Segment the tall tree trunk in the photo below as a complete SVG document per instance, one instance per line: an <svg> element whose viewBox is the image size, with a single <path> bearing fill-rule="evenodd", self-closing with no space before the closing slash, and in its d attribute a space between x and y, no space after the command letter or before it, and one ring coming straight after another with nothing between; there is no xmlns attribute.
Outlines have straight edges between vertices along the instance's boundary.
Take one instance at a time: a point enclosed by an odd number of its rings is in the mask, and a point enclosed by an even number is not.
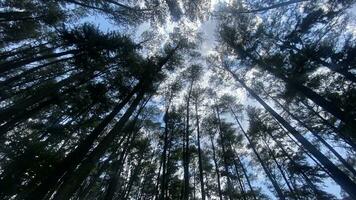
<svg viewBox="0 0 356 200"><path fill-rule="evenodd" d="M138 161L138 162L135 166L131 175L129 179L128 184L126 188L122 193L120 196L120 198L125 199L129 199L129 196L131 192L132 187L135 181L141 172L142 171L142 167L141 162L142 164L142 159L144 152L139 152Z"/></svg>
<svg viewBox="0 0 356 200"><path fill-rule="evenodd" d="M283 127L276 119L276 123L277 122L279 127L285 132L285 136L286 136L297 146L318 166L322 171L331 177L332 177L332 176L328 170L308 151L291 136L289 132L284 130L283 128Z"/></svg>
<svg viewBox="0 0 356 200"><path fill-rule="evenodd" d="M162 160L159 165L158 173L157 176L156 180L156 184L155 193L156 191L155 198L153 199L158 200L159 198L159 194L160 196L159 190L161 173L162 163L163 165Z"/></svg>
<svg viewBox="0 0 356 200"><path fill-rule="evenodd" d="M324 125L325 124L341 137L342 139L356 151L356 143L347 135L344 134L342 130L340 130L337 128L327 120L323 117L317 112L307 103L302 100L299 101L307 108L311 111L319 118L323 121Z"/></svg>
<svg viewBox="0 0 356 200"><path fill-rule="evenodd" d="M190 157L189 139L189 132L190 127L189 123L190 117L190 104L192 89L194 83L192 81L189 88L186 105L186 117L185 136L185 140L184 167L184 183L183 200L188 200L190 192L189 181L190 176L189 175L189 161Z"/></svg>
<svg viewBox="0 0 356 200"><path fill-rule="evenodd" d="M287 6L293 4L300 3L305 1L309 1L307 0L290 0L288 1L287 1L279 3L274 4L270 6L258 8L257 9L237 11L238 14L240 14L255 13L267 11L273 9L282 7Z"/></svg>
<svg viewBox="0 0 356 200"><path fill-rule="evenodd" d="M220 107L216 106L216 112L218 121L219 133L220 138L221 142L222 154L223 158L224 166L226 172L227 186L227 192L228 198L231 200L232 198L231 196L232 186L230 178L229 170L228 165L227 159L225 146L227 143L225 142L225 138L223 135L222 127L219 108Z"/></svg>
<svg viewBox="0 0 356 200"><path fill-rule="evenodd" d="M243 180L241 180L241 176L239 172L239 165L242 169L243 168L242 163L238 163L236 157L238 158L238 156L236 152L234 150L230 141L228 143L230 150L232 153L234 166L235 168L237 178L240 188L241 194L244 196L241 198L246 199L246 192L245 192ZM251 191L253 192L253 189L247 176L246 176L247 180L249 186ZM256 198L254 194L253 195L254 200L256 200ZM246 175L248 174L244 174Z"/></svg>
<svg viewBox="0 0 356 200"><path fill-rule="evenodd" d="M356 83L356 76L352 73L345 69L344 69L336 63L329 63L318 58L317 61L319 63L328 68L332 71L342 75L343 76L349 81Z"/></svg>
<svg viewBox="0 0 356 200"><path fill-rule="evenodd" d="M241 177L239 172L238 165L235 158L233 158L234 166L238 182L240 189L240 191L242 195L242 199L246 200L246 195L245 190L243 184L243 183L240 178Z"/></svg>
<svg viewBox="0 0 356 200"><path fill-rule="evenodd" d="M202 157L201 149L200 138L200 125L199 118L198 107L198 103L196 99L195 104L195 112L196 120L197 136L198 154L199 173L200 184L201 188L201 192L202 200L205 200L205 195L206 197L204 186L204 178L203 174Z"/></svg>
<svg viewBox="0 0 356 200"><path fill-rule="evenodd" d="M103 172L107 169L109 165L109 161L113 159L118 154L114 153L112 154L111 154L109 159L104 162L100 167L99 165L99 169L94 175L93 173L93 177L90 180L89 184L86 185L78 194L78 198L79 200L83 199L87 199L87 195L88 197L90 194L90 192L94 185L97 181L97 180Z"/></svg>
<svg viewBox="0 0 356 200"><path fill-rule="evenodd" d="M169 139L168 153L167 158L167 164L168 168L167 166L166 173L166 178L167 176L166 180L165 193L165 197L167 197L168 199L169 194L168 189L170 180L169 178L170 174L167 172L169 172L169 168L168 167L169 167L171 162L170 163L171 158L171 154L172 140L172 134L173 134L171 131L171 137Z"/></svg>
<svg viewBox="0 0 356 200"><path fill-rule="evenodd" d="M254 200L257 200L256 193L253 188L250 181L249 177L247 173L247 171L244 166L243 163L242 163L240 158L236 152L235 153L236 157L238 162L241 167L245 177L248 184Z"/></svg>
<svg viewBox="0 0 356 200"><path fill-rule="evenodd" d="M13 77L12 77L0 82L0 87L11 87L11 85L10 84L20 80L22 79L28 75L39 70L49 66L52 65L57 64L61 62L67 61L72 59L76 57L75 56L71 56L71 57L64 58L49 62L35 67L25 71L20 74Z"/></svg>
<svg viewBox="0 0 356 200"><path fill-rule="evenodd" d="M104 200L112 200L114 197L117 185L118 185L118 179L120 176L122 169L123 166L127 156L129 153L136 138L138 134L138 130L133 130L135 126L139 116L139 113L137 113L134 120L127 130L130 131L131 134L127 136L127 140L123 147L122 146L122 151L118 160L113 163L113 168L114 170L111 176L109 183L109 185L106 191L104 196ZM129 130L132 129L131 131Z"/></svg>
<svg viewBox="0 0 356 200"><path fill-rule="evenodd" d="M347 127L351 128L351 130L356 130L356 120L351 117L344 111L328 100L324 98L317 93L315 92L311 89L298 82L287 76L286 75L279 72L272 67L267 63L266 63L262 60L257 59L250 53L246 51L243 47L234 45L232 46L241 54L245 56L250 58L252 61L258 65L271 73L277 77L281 79L291 87L308 98L312 101L317 105L321 107L342 121ZM235 74L231 72L232 71L226 68L226 70L230 71L233 75L233 76L237 76Z"/></svg>
<svg viewBox="0 0 356 200"><path fill-rule="evenodd" d="M324 155L317 149L305 138L297 131L286 121L268 105L251 89L246 85L244 81L238 78L236 74L235 74L230 71L231 74L234 78L237 81L247 90L249 94L253 97L277 120L302 144L304 148L305 148L329 171L333 178L352 198L356 198L356 184L343 172L336 166Z"/></svg>
<svg viewBox="0 0 356 200"><path fill-rule="evenodd" d="M263 140L266 147L267 147L269 154L272 158L281 174L290 192L294 199L299 199L296 197L296 193L295 191L289 182L289 181L282 167L277 160L277 159L274 154L274 153L265 140Z"/></svg>
<svg viewBox="0 0 356 200"><path fill-rule="evenodd" d="M48 191L55 187L55 186L66 172L73 170L77 166L93 145L95 141L102 133L108 125L121 110L129 101L136 92L139 91L140 87L138 84L119 104L115 106L113 110L109 115L105 117L103 121L93 130L91 134L80 143L77 148L73 151L53 168L52 172L42 182L27 198L29 200L40 200L44 198Z"/></svg>
<svg viewBox="0 0 356 200"><path fill-rule="evenodd" d="M79 53L79 50L70 50L66 51L58 53L54 53L40 56L32 58L21 60L17 62L11 62L11 61L1 64L0 65L0 74L1 74L10 70L12 70L23 66L31 63L47 59L52 58L56 58L67 55Z"/></svg>
<svg viewBox="0 0 356 200"><path fill-rule="evenodd" d="M335 150L331 145L327 142L317 133L309 126L302 121L295 115L292 113L283 105L276 99L270 95L265 91L264 91L268 97L269 97L278 105L285 111L286 111L288 115L289 115L310 132L323 144L331 151L346 168L356 177L356 172L354 168Z"/></svg>
<svg viewBox="0 0 356 200"><path fill-rule="evenodd" d="M36 44L32 46L28 44L21 45L20 47L14 48L10 50L2 52L0 52L0 60L4 61L8 59L9 57L21 55L29 55L29 52L32 57L34 55L32 51L33 50L38 49L36 48L41 49L50 43L51 42L47 41L46 42L38 44ZM48 48L48 50L52 50L60 46L58 45ZM41 52L40 50L39 52L35 51L37 54Z"/></svg>
<svg viewBox="0 0 356 200"><path fill-rule="evenodd" d="M169 110L172 97L171 95L167 104L165 112L164 119L163 120L165 124L164 137L164 141L162 155L162 174L161 191L160 200L164 200L165 199L166 183L166 169L167 161L166 163L167 154L168 142L168 138L169 126L168 128L170 118Z"/></svg>
<svg viewBox="0 0 356 200"><path fill-rule="evenodd" d="M236 121L239 127L246 138L258 160L260 163L267 176L271 182L279 198L280 199L284 200L286 199L282 191L277 182L267 167L257 151L254 144L251 140L250 138L243 128L234 111L231 109L232 114L233 114Z"/></svg>
<svg viewBox="0 0 356 200"><path fill-rule="evenodd" d="M220 175L218 164L216 157L215 146L213 141L213 137L211 134L210 138L212 149L213 155L213 159L215 167L215 169L217 177L218 189L219 199L222 200L223 200L222 192L221 188Z"/></svg>
<svg viewBox="0 0 356 200"><path fill-rule="evenodd" d="M91 171L95 167L95 163L99 160L106 151L115 138L122 136L122 129L143 98L145 93L140 91L136 98L119 121L106 136L102 139L98 145L81 163L74 172L70 173L70 174L66 180L64 180L54 197L54 200L68 200Z"/></svg>
<svg viewBox="0 0 356 200"><path fill-rule="evenodd" d="M58 92L62 87L77 81L79 82L77 86L82 84L88 81L101 73L93 74L89 73L91 72L80 72L73 75L66 79L62 80L55 84L45 88L41 88L33 92L32 96L23 99L18 101L13 105L5 109L0 111L0 122L11 121L15 121L11 123L20 121L22 115L37 103L41 102L47 98L52 99L50 98L55 98L58 94ZM62 92L62 95L70 91L76 87L72 86Z"/></svg>
<svg viewBox="0 0 356 200"><path fill-rule="evenodd" d="M315 185L305 173L300 167L301 166L294 161L294 160L288 153L284 148L284 147L279 140L276 139L271 133L267 132L270 137L276 142L277 146L281 149L283 154L287 157L292 164L298 171L302 176L306 182L309 187L311 188L315 195L316 195L317 199L322 199L319 195L319 193Z"/></svg>

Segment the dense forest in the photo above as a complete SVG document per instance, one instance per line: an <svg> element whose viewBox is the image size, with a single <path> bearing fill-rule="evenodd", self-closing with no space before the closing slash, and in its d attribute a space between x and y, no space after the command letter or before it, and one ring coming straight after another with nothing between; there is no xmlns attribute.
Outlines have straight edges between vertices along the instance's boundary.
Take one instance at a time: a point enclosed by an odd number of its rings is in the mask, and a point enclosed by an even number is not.
<svg viewBox="0 0 356 200"><path fill-rule="evenodd" d="M356 0L0 0L0 199L9 200L97 200L129 199L142 200L267 200L271 199L290 200L356 200Z"/></svg>

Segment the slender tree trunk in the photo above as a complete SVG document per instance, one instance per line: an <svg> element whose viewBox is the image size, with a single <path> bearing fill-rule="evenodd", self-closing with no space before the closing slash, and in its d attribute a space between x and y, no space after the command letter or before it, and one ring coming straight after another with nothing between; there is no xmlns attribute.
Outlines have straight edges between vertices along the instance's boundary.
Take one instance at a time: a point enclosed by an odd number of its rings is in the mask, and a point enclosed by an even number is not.
<svg viewBox="0 0 356 200"><path fill-rule="evenodd" d="M12 70L23 66L31 63L47 59L52 58L56 58L67 55L79 53L79 50L70 50L66 51L58 53L54 53L40 56L33 58L26 59L16 62L12 62L10 61L6 63L0 64L0 74L1 74L10 70Z"/></svg>
<svg viewBox="0 0 356 200"><path fill-rule="evenodd" d="M61 44L62 45L55 44L55 45L50 47L46 47L46 45L50 44L50 42L45 42L45 43L34 46L25 47L19 48L9 52L5 52L0 56L0 60L2 60L2 59L6 62L1 62L0 66L1 65L5 63L12 63L22 61L20 60L30 59L39 54L50 52L60 47L65 47L65 45ZM13 56L17 56L16 58L8 61L5 61L8 58Z"/></svg>
<svg viewBox="0 0 356 200"><path fill-rule="evenodd" d="M132 174L129 179L129 181L127 187L120 196L124 198L122 199L129 199L129 196L131 192L132 187L135 181L141 172L142 168L141 162L142 164L142 159L144 152L140 152L138 158L138 162L136 166L134 168Z"/></svg>
<svg viewBox="0 0 356 200"><path fill-rule="evenodd" d="M164 141L162 155L162 174L161 191L160 200L164 200L165 199L166 181L166 162L167 154L168 142L168 138L169 126L168 128L169 122L169 114L170 116L169 109L170 105L172 97L172 96L169 98L168 105L166 105L166 109L164 117L165 128L164 133Z"/></svg>
<svg viewBox="0 0 356 200"><path fill-rule="evenodd" d="M236 121L242 132L246 138L258 160L259 161L267 176L271 182L279 198L279 199L284 200L286 199L282 191L277 182L267 167L257 151L254 144L251 140L247 133L246 133L236 115L232 109L231 110L231 111L234 116Z"/></svg>
<svg viewBox="0 0 356 200"><path fill-rule="evenodd" d="M289 159L292 164L298 171L302 176L308 185L312 190L318 199L322 199L323 198L319 196L319 193L315 185L305 173L300 167L301 166L294 161L294 160L288 153L284 148L280 141L275 138L271 133L267 132L270 137L276 142L277 146L281 149L283 154ZM316 163L318 164L317 161Z"/></svg>
<svg viewBox="0 0 356 200"><path fill-rule="evenodd" d="M331 177L332 177L332 176L328 170L321 164L320 163L315 157L314 159L314 156L310 154L307 150L292 137L289 132L284 130L283 128L283 127L276 119L276 123L277 122L279 127L285 132L285 136L286 136L297 146L312 160L313 160L314 163L325 173Z"/></svg>
<svg viewBox="0 0 356 200"><path fill-rule="evenodd" d="M0 12L0 18L1 20L12 21L17 19L26 18L31 16L31 13L27 11L7 11L3 12Z"/></svg>
<svg viewBox="0 0 356 200"><path fill-rule="evenodd" d="M195 114L196 118L197 136L198 150L198 154L199 172L199 177L200 181L201 191L202 200L205 200L205 195L206 197L204 186L203 168L202 163L202 155L201 151L200 136L200 125L199 118L198 107L198 103L199 102L195 101Z"/></svg>
<svg viewBox="0 0 356 200"><path fill-rule="evenodd" d="M223 200L222 192L221 188L220 175L218 164L216 157L215 146L213 140L213 136L211 135L210 137L211 143L213 154L213 162L214 160L215 169L217 177L218 189L219 199L222 200Z"/></svg>
<svg viewBox="0 0 356 200"><path fill-rule="evenodd" d="M245 192L243 180L241 180L241 176L239 172L238 166L240 166L242 168L244 167L240 164L242 163L238 163L236 157L238 157L237 153L236 153L232 147L232 146L231 142L228 142L228 144L233 156L233 160L236 173L238 182L239 183L241 194L244 196L241 198L246 199L246 192ZM249 180L247 181L252 192L253 192L252 186L250 184ZM255 194L254 196L253 196L255 200L256 200ZM248 179L247 175L246 178Z"/></svg>
<svg viewBox="0 0 356 200"><path fill-rule="evenodd" d="M24 55L26 56L21 57L17 57L16 60L28 58L37 54L44 52L46 50L51 51L60 46L58 45L56 45L52 47L47 47L45 46L51 43L47 41L45 42L40 44L36 44L32 46L28 44L25 44L21 46L7 51L1 52L0 51L0 56L1 64L9 62L7 61L10 57ZM37 47L39 49L43 49L41 48L46 47L45 50L44 50L36 51ZM10 60L14 62L15 60Z"/></svg>
<svg viewBox="0 0 356 200"><path fill-rule="evenodd" d="M240 178L241 177L239 172L238 165L235 158L233 158L234 164L234 166L236 174L240 189L240 191L242 195L242 199L246 200L246 195L243 184Z"/></svg>
<svg viewBox="0 0 356 200"><path fill-rule="evenodd" d="M340 130L333 125L323 117L317 112L307 103L302 100L299 101L307 108L311 111L319 118L336 133L349 145L356 151L356 143L348 136L344 134L342 130Z"/></svg>
<svg viewBox="0 0 356 200"><path fill-rule="evenodd" d="M166 180L165 195L168 199L169 198L169 194L168 190L170 179L169 180L170 174L167 172L170 172L169 168L171 161L171 156L172 140L173 130L171 130L171 134L169 135L171 135L169 139L168 147L167 164L166 175L167 179Z"/></svg>
<svg viewBox="0 0 356 200"><path fill-rule="evenodd" d="M282 7L287 6L293 4L300 3L305 1L309 1L307 0L291 0L287 1L279 3L266 7L259 8L250 10L243 11L239 11L236 13L240 14L255 13L262 12L273 9Z"/></svg>
<svg viewBox="0 0 356 200"><path fill-rule="evenodd" d="M85 155L91 148L95 141L108 125L121 110L129 101L135 93L139 90L140 86L138 84L113 110L109 115L105 117L103 121L97 126L87 138L80 143L76 149L54 167L51 174L47 176L47 178L29 195L28 200L39 200L43 199L47 192L54 188L57 183L66 172L70 171L76 167Z"/></svg>
<svg viewBox="0 0 356 200"><path fill-rule="evenodd" d="M96 148L83 160L79 166L74 172L70 174L66 180L64 180L62 184L57 191L54 197L54 200L68 200L76 190L78 187L91 171L94 167L96 162L100 159L110 145L114 139L120 136L122 137L122 129L143 98L144 93L140 91L136 98L119 121L109 133L104 137Z"/></svg>
<svg viewBox="0 0 356 200"><path fill-rule="evenodd" d="M248 92L252 96L275 118L302 144L304 148L305 148L329 171L333 178L352 198L356 198L356 184L343 172L336 166L324 155L317 149L305 138L297 131L286 121L268 105L251 89L240 79L235 74L230 71L233 76Z"/></svg>
<svg viewBox="0 0 356 200"><path fill-rule="evenodd" d="M155 192L156 190L155 198L153 199L157 200L159 199L159 195L160 195L159 191L160 181L160 175L161 175L160 171L161 173L162 163L163 165L162 160L159 165L159 167L156 181L156 185Z"/></svg>
<svg viewBox="0 0 356 200"><path fill-rule="evenodd" d="M317 133L309 126L302 121L296 116L292 113L276 99L270 95L265 91L264 91L268 97L269 97L278 105L285 111L294 119L300 124L304 127L310 132L323 144L331 151L346 168L356 177L356 172L355 170L342 156L328 143Z"/></svg>
<svg viewBox="0 0 356 200"><path fill-rule="evenodd" d="M227 184L227 193L228 197L230 200L232 199L231 194L232 186L230 178L229 170L228 165L226 154L226 151L225 146L227 143L225 141L225 137L223 135L221 124L220 112L218 106L216 106L216 112L218 121L219 133L220 138L221 142L221 145L223 157L224 167L226 172Z"/></svg>
<svg viewBox="0 0 356 200"><path fill-rule="evenodd" d="M356 83L356 76L352 73L347 70L343 69L342 68L342 67L335 63L330 63L323 61L319 58L318 57L317 62L318 62L323 65L330 69L332 71L342 75L343 76L349 81Z"/></svg>
<svg viewBox="0 0 356 200"><path fill-rule="evenodd" d="M356 130L356 123L355 119L349 117L347 113L328 100L324 98L309 88L287 76L277 71L267 63L261 60L256 59L252 54L244 50L239 46L234 46L237 51L241 53L241 54L250 58L253 62L262 67L277 77L281 79L288 84L288 85L296 90L311 100L317 105L321 107L342 121L345 125L353 130ZM236 75L226 68L233 76L237 76ZM247 89L250 90L252 89Z"/></svg>
<svg viewBox="0 0 356 200"><path fill-rule="evenodd" d="M257 200L256 193L253 188L250 181L249 176L248 177L247 171L244 166L242 162L241 161L241 160L236 152L235 152L237 160L243 171L245 177L248 184L254 200Z"/></svg>
<svg viewBox="0 0 356 200"><path fill-rule="evenodd" d="M22 73L13 77L9 78L4 81L0 82L0 87L11 87L10 84L20 80L27 76L27 75L44 68L51 65L57 64L61 62L67 61L72 59L76 57L74 56L66 58L59 59L45 64L43 64L25 71Z"/></svg>
<svg viewBox="0 0 356 200"><path fill-rule="evenodd" d="M111 173L111 178L109 182L109 185L106 191L104 196L104 200L112 200L114 197L118 183L118 177L119 179L124 164L127 156L131 149L134 141L136 137L138 134L136 130L130 130L131 134L127 136L127 140L124 146L122 147L122 151L119 158L116 162L113 163L113 168L114 170L112 174ZM129 132L129 129L134 129L134 128L139 116L139 112L135 117L134 121L128 130Z"/></svg>
<svg viewBox="0 0 356 200"><path fill-rule="evenodd" d="M289 190L293 196L294 199L299 199L296 196L295 190L293 188L289 182L289 181L284 171L283 170L282 166L278 163L277 159L274 154L274 153L270 148L266 141L264 140L263 140L266 147L267 147L269 154L272 158L280 172Z"/></svg>
<svg viewBox="0 0 356 200"><path fill-rule="evenodd" d="M184 167L184 185L183 200L188 200L189 198L190 191L189 184L189 177L190 179L189 172L189 157L190 152L189 143L189 132L190 127L189 123L190 117L190 103L193 84L193 80L190 85L187 98L186 109L186 117L185 136L185 140Z"/></svg>
<svg viewBox="0 0 356 200"><path fill-rule="evenodd" d="M10 107L9 107L5 109L0 112L0 122L3 122L11 119L17 121L16 118L20 118L21 114L23 114L30 107L34 105L42 100L46 98L51 98L56 97L57 94L58 96L58 91L64 86L74 82L78 81L82 83L87 81L91 79L91 78L96 75L90 75L90 73L88 72L80 72L78 73L73 75L68 78L62 80L55 84L45 88L39 89L40 90L34 92L31 97L30 97L20 100ZM70 89L76 88L72 86L67 90L64 91L70 91Z"/></svg>

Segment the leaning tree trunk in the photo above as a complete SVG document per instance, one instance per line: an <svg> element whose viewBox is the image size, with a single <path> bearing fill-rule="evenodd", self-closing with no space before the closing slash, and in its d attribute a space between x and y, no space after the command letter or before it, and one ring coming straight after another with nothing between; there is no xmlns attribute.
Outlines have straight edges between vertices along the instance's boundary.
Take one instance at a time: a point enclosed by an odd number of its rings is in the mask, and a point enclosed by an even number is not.
<svg viewBox="0 0 356 200"><path fill-rule="evenodd" d="M238 165L235 158L233 158L234 166L236 173L237 178L240 189L241 195L242 193L242 198L245 200L246 200L246 195L244 187L240 177L241 177L239 172Z"/></svg>
<svg viewBox="0 0 356 200"><path fill-rule="evenodd" d="M246 133L236 115L232 109L231 110L231 111L234 116L236 121L242 132L248 141L253 151L261 165L267 176L271 182L278 195L279 199L285 200L286 199L283 193L277 182L267 167L257 151L254 144L251 140L247 133Z"/></svg>
<svg viewBox="0 0 356 200"><path fill-rule="evenodd" d="M240 83L248 92L251 96L255 98L265 109L297 139L303 146L305 148L328 170L332 177L352 198L356 198L356 184L343 172L336 166L324 155L305 138L286 121L276 112L268 105L251 89L247 86L243 80L238 78L237 75L230 71L229 71L236 81Z"/></svg>
<svg viewBox="0 0 356 200"><path fill-rule="evenodd" d="M302 176L306 182L308 186L312 189L313 193L316 195L317 199L322 199L322 197L320 197L319 193L315 185L305 173L300 167L288 153L284 148L280 141L277 140L271 133L267 132L270 137L276 142L277 146L281 149L283 154L289 159L292 164L298 171Z"/></svg>
<svg viewBox="0 0 356 200"><path fill-rule="evenodd" d="M240 179L241 176L240 175L238 167L240 166L241 167L244 174L247 180L248 184L248 185L250 189L253 194L253 196L254 200L257 200L254 192L249 179L241 162L240 161L238 154L234 150L232 146L231 142L228 142L229 147L232 153L233 159L232 157L234 164L236 173L239 185L241 189L241 192L243 196L243 199L246 199L246 192L243 185L244 185L243 180Z"/></svg>
<svg viewBox="0 0 356 200"><path fill-rule="evenodd" d="M122 130L124 126L143 98L144 94L143 92L140 92L136 98L128 109L111 131L104 137L98 145L81 163L73 173L69 174L67 179L63 181L57 192L54 197L54 200L68 200L76 190L79 186L85 179L95 166L95 164L102 156L113 141L116 138L120 136L122 137Z"/></svg>
<svg viewBox="0 0 356 200"><path fill-rule="evenodd" d="M55 186L66 172L73 170L87 153L93 145L95 141L102 133L109 124L114 118L130 100L134 94L141 88L137 85L120 103L116 105L111 113L105 117L101 123L81 142L75 150L70 153L61 161L57 165L53 167L52 173L46 177L36 189L28 196L27 200L40 200L44 198L48 191L55 187Z"/></svg>
<svg viewBox="0 0 356 200"><path fill-rule="evenodd" d="M317 105L321 107L325 110L333 115L344 123L346 127L348 127L352 130L356 130L356 120L351 117L349 117L347 113L328 100L324 98L315 92L311 89L283 74L277 71L272 67L266 63L261 60L257 59L250 53L245 50L240 46L232 46L239 52L243 55L249 57L252 61L258 65L271 73L282 80L297 91L307 97ZM237 76L227 68L225 69L230 72L233 76ZM250 90L252 89L247 89Z"/></svg>
<svg viewBox="0 0 356 200"><path fill-rule="evenodd" d="M266 147L267 147L268 151L276 165L282 176L289 190L293 196L293 198L297 200L298 198L296 197L296 193L294 189L289 182L289 181L282 167L277 160L277 159L274 154L274 153L265 140L263 140Z"/></svg>
<svg viewBox="0 0 356 200"><path fill-rule="evenodd" d="M12 70L23 66L31 63L43 60L52 58L56 58L67 55L79 53L79 50L73 49L75 50L70 50L58 53L54 53L40 56L32 58L30 58L18 61L19 62L11 62L11 61L1 64L0 65L0 74L1 74L10 70Z"/></svg>
<svg viewBox="0 0 356 200"><path fill-rule="evenodd" d="M302 121L295 115L292 113L276 99L270 95L265 91L266 95L269 97L278 105L285 111L286 111L288 115L289 115L310 132L323 144L332 152L347 169L356 177L356 172L354 168L335 150L331 145L327 142L317 133L309 126Z"/></svg>
<svg viewBox="0 0 356 200"><path fill-rule="evenodd" d="M286 6L293 4L300 3L309 0L291 0L283 2L274 4L270 6L264 7L248 10L237 11L236 14L246 14L253 13L264 12L269 10L278 8Z"/></svg>
<svg viewBox="0 0 356 200"><path fill-rule="evenodd" d="M299 101L307 108L314 113L317 117L323 121L323 123L333 130L336 133L349 145L356 151L356 143L347 135L341 130L340 130L337 128L327 120L323 117L317 112L307 103L302 100Z"/></svg>
<svg viewBox="0 0 356 200"><path fill-rule="evenodd" d="M236 157L238 162L241 167L247 182L251 192L253 196L253 199L256 200L257 200L256 194L251 184L247 171L244 166L243 163L242 163L240 158L236 152L235 151Z"/></svg>
<svg viewBox="0 0 356 200"><path fill-rule="evenodd" d="M129 153L138 134L138 130L133 130L139 117L139 113L137 114L136 114L135 118L131 125L127 128L128 130L131 134L127 135L127 140L122 148L122 151L118 160L113 163L113 168L114 170L109 181L109 185L106 191L104 196L104 200L112 200L114 197L119 178L127 156ZM128 129L133 129L131 130Z"/></svg>

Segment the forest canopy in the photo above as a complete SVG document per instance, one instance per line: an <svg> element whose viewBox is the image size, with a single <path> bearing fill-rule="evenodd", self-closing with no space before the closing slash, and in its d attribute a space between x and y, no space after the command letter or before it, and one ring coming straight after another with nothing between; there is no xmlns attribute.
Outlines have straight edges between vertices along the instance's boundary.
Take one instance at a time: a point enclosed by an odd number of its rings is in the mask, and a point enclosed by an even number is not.
<svg viewBox="0 0 356 200"><path fill-rule="evenodd" d="M156 200L267 200L271 199L290 200L356 200L356 0L0 0L0 199L13 200L111 200L115 199Z"/></svg>

